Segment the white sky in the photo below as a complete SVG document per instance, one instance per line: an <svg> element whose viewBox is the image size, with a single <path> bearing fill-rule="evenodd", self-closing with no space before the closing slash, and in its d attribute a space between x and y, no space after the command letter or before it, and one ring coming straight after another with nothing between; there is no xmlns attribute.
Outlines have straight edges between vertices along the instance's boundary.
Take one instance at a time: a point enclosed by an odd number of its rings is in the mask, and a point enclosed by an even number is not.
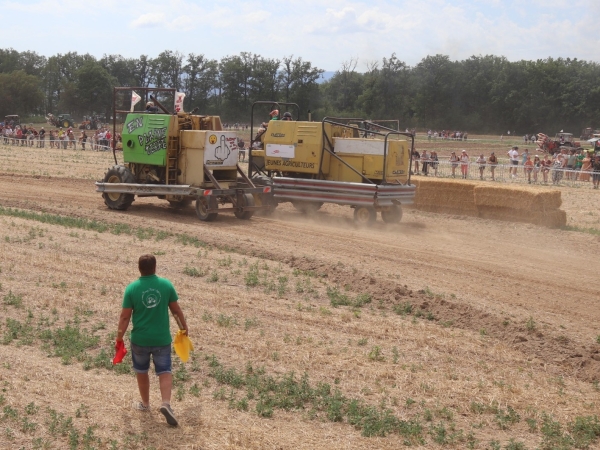
<svg viewBox="0 0 600 450"><path fill-rule="evenodd" d="M99 2L80 0L0 0L3 21L0 30L0 48L13 48L19 51L31 50L46 56L72 51L91 54L99 58L104 54L120 54L126 57L138 57L142 54L154 57L164 50L201 54L216 60L245 51L269 58L299 57L326 71L337 71L343 62L358 58L357 70L364 71L367 65L395 53L399 59L413 66L428 55L444 54L455 60L489 54L507 57L510 61L565 57L600 62L600 32L596 24L600 19L600 0L433 0L429 1L407 0L272 0L254 1L130 0L126 1L106 0Z"/></svg>

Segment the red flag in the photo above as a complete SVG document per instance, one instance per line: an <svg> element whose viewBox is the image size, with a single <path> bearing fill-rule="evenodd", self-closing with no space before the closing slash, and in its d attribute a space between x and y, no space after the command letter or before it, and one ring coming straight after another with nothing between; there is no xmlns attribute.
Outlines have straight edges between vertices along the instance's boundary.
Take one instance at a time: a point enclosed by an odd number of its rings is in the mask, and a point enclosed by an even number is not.
<svg viewBox="0 0 600 450"><path fill-rule="evenodd" d="M127 351L122 340L118 341L116 341L115 348L115 355L113 359L113 365L117 364L122 362L123 359L127 353Z"/></svg>

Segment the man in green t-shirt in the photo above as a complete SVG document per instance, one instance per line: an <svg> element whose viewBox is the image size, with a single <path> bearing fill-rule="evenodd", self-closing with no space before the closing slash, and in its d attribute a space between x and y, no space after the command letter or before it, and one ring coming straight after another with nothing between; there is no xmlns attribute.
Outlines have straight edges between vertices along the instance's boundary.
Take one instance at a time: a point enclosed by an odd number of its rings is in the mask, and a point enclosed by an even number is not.
<svg viewBox="0 0 600 450"><path fill-rule="evenodd" d="M116 347L122 345L123 337L131 320L133 324L131 335L131 350L133 365L142 401L135 405L137 409L143 411L149 411L149 378L150 356L154 363L155 371L158 376L162 400L160 411L165 417L168 423L174 426L178 424L170 404L172 385L171 360L171 345L172 341L169 324L169 309L187 335L188 329L183 313L177 302L178 297L174 287L168 279L159 277L155 274L156 270L156 258L152 255L142 255L139 259L138 266L141 277L127 286L125 290L121 315L119 321Z"/></svg>

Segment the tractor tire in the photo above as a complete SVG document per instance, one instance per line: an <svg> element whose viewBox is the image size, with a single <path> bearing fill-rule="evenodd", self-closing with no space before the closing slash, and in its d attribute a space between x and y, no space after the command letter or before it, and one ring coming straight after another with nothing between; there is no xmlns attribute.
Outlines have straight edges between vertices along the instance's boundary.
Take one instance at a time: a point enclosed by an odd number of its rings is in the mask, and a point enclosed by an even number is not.
<svg viewBox="0 0 600 450"><path fill-rule="evenodd" d="M91 128L92 128L90 124L89 123L85 125L85 129L87 130L91 130Z"/></svg>
<svg viewBox="0 0 600 450"><path fill-rule="evenodd" d="M312 214L316 212L323 206L323 202L298 201L293 201L292 204L296 210L304 214Z"/></svg>
<svg viewBox="0 0 600 450"><path fill-rule="evenodd" d="M382 220L386 223L391 224L400 222L403 216L403 212L400 206L393 205L390 210L382 210L381 213Z"/></svg>
<svg viewBox="0 0 600 450"><path fill-rule="evenodd" d="M217 212L209 213L207 212L208 206L208 202L206 198L202 196L197 198L196 203L196 210L197 216L199 220L207 222L211 222L215 220L218 214Z"/></svg>
<svg viewBox="0 0 600 450"><path fill-rule="evenodd" d="M64 120L62 124L64 128L69 128L70 126L70 124L68 120Z"/></svg>
<svg viewBox="0 0 600 450"><path fill-rule="evenodd" d="M253 216L255 211L251 210L252 211L245 211L241 212L239 211L235 211L234 214L238 219L244 220L248 220ZM242 206L253 206L255 205L255 201L253 195L249 194L245 194L244 193L243 198Z"/></svg>
<svg viewBox="0 0 600 450"><path fill-rule="evenodd" d="M105 193L102 194L105 203L110 209L119 210L127 210L131 205L135 198L134 194L116 193ZM104 178L104 183L129 183L134 184L136 181L134 175L124 166L116 165L109 169Z"/></svg>
<svg viewBox="0 0 600 450"><path fill-rule="evenodd" d="M354 210L354 219L357 224L362 225L366 225L374 223L376 220L377 214L374 208L369 206L356 206Z"/></svg>

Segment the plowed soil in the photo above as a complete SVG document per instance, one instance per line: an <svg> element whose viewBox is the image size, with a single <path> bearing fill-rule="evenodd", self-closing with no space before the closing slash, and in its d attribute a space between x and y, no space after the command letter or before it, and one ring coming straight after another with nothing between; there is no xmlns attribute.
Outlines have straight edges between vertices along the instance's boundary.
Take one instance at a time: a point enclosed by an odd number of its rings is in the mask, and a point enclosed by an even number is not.
<svg viewBox="0 0 600 450"><path fill-rule="evenodd" d="M174 390L173 407L182 425L170 429L156 410L160 403L157 383L152 379L152 413L141 413L130 408L137 397L135 377L54 357L42 341L7 340L0 348L1 402L18 410L19 418L1 417L0 448L34 448L36 442L53 442L49 448L67 448L70 436L53 433L48 424L48 408L72 418L81 435L92 426L96 448L258 448L398 448L404 439L393 433L385 437L365 437L344 419L338 423L304 409L276 409L270 419L257 415L252 398L247 412L226 399L244 395L216 381L205 358L213 354L224 366L243 371L249 363L276 377L293 372L337 388L346 396L389 408L400 419L418 418L424 426L422 448L465 448L469 442L482 449L493 439L505 444L512 438L534 449L545 436L524 418L541 422L545 412L567 427L577 417L598 414L600 368L598 268L600 250L598 192L564 188L563 203L570 226L579 230L552 230L531 225L428 213L406 208L401 224L389 225L379 221L366 229L354 225L351 208L328 205L309 217L282 203L273 215L242 221L224 212L212 224L198 221L194 208L175 209L157 198L138 198L126 213L108 210L93 184L113 162L112 154L66 150L0 147L0 227L0 293L4 317L26 323L28 315L35 326L43 317L55 317L55 328L77 318L102 339L89 353L111 352L124 287L138 276L136 265L139 254L156 253L159 274L174 281L196 345L198 364ZM522 419L507 427L501 426L493 414L479 414L473 403L515 409ZM57 215L108 224L107 231L43 221ZM335 295L371 299L362 307L331 305ZM463 434L443 442L434 438L438 422ZM39 424L34 431L22 425L24 417ZM256 286L248 280L253 264L258 272ZM25 407L33 401L40 411L29 416ZM22 307L15 307L8 293L22 297ZM11 328L3 319L0 330L5 336ZM190 277L192 267L200 273Z"/></svg>

